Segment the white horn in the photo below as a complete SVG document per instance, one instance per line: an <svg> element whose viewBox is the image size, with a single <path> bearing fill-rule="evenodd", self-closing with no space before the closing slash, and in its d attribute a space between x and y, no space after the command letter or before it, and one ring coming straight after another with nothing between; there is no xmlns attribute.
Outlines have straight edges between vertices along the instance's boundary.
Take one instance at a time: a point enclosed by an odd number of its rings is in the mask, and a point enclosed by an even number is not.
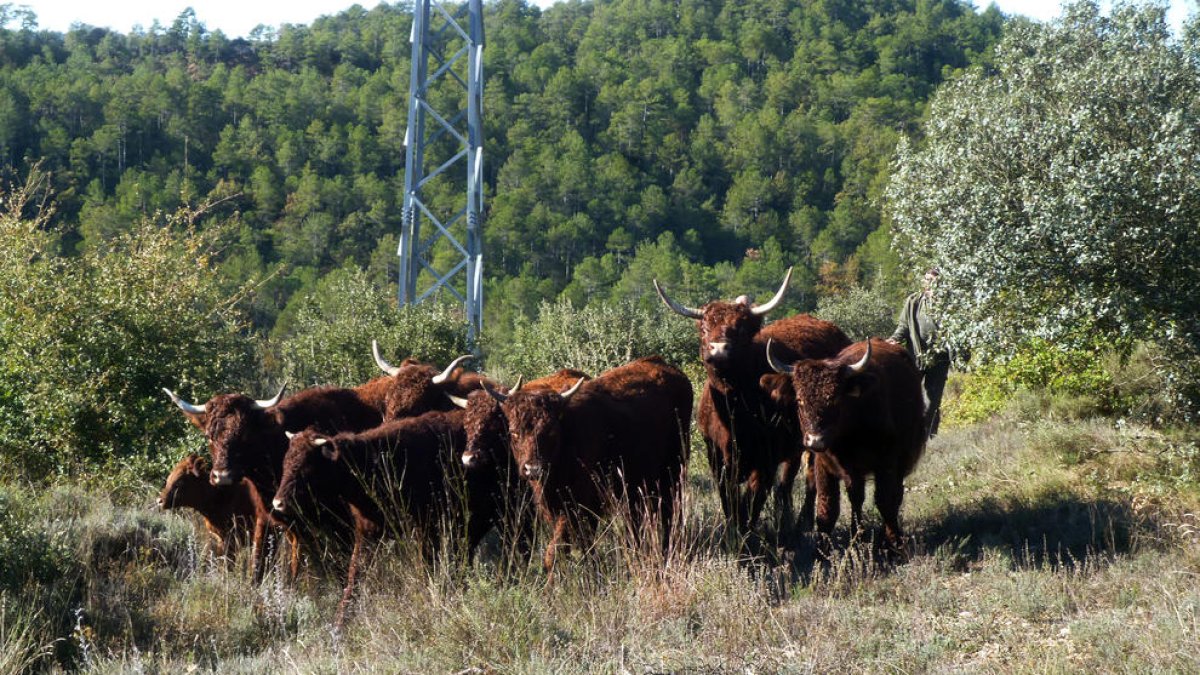
<svg viewBox="0 0 1200 675"><path fill-rule="evenodd" d="M778 361L773 357L772 350L773 339L769 339L766 348L766 354L769 366L776 372L782 374L791 374L793 370L793 366L784 364Z"/></svg>
<svg viewBox="0 0 1200 675"><path fill-rule="evenodd" d="M287 387L287 383L285 382L277 393L272 399L264 400L256 400L255 403L259 408L264 410L273 407L279 403Z"/></svg>
<svg viewBox="0 0 1200 675"><path fill-rule="evenodd" d="M163 390L180 409L187 413L197 415L206 413L206 405L196 406L182 399L169 389L163 388Z"/></svg>
<svg viewBox="0 0 1200 675"><path fill-rule="evenodd" d="M448 393L445 394L453 404L462 409L466 409L468 405L468 401L466 398L458 397Z"/></svg>
<svg viewBox="0 0 1200 675"><path fill-rule="evenodd" d="M379 368L389 376L394 376L398 374L401 368L392 366L385 360L382 357L380 353L377 341L373 339L372 344L372 350L373 356Z"/></svg>
<svg viewBox="0 0 1200 675"><path fill-rule="evenodd" d="M756 315L763 315L773 310L783 298L789 284L793 268L789 267L781 285L774 297L765 303L761 305L751 308L751 312Z"/></svg>
<svg viewBox="0 0 1200 675"><path fill-rule="evenodd" d="M521 389L523 382L523 375L518 375L517 379L513 386L509 390L509 395L516 393Z"/></svg>
<svg viewBox="0 0 1200 675"><path fill-rule="evenodd" d="M859 361L849 367L852 372L858 373L864 370L871 356L871 342L869 338L867 341L867 347L864 355Z"/></svg>
<svg viewBox="0 0 1200 675"><path fill-rule="evenodd" d="M312 440L312 444L315 446L320 446L324 445L328 443L328 439L319 437Z"/></svg>
<svg viewBox="0 0 1200 675"><path fill-rule="evenodd" d="M432 378L432 383L436 385L440 385L446 382L449 378L452 372L464 362L473 358L473 355L465 355L459 357L452 361L442 373Z"/></svg>
<svg viewBox="0 0 1200 675"><path fill-rule="evenodd" d="M290 440L296 436L297 434L293 432L287 431L285 429L285 436Z"/></svg>
<svg viewBox="0 0 1200 675"><path fill-rule="evenodd" d="M588 378L583 378L581 377L574 385L565 391L561 392L560 396L565 400L569 399L572 395L574 395L586 380Z"/></svg>
<svg viewBox="0 0 1200 675"><path fill-rule="evenodd" d="M669 297L661 287L655 278L653 282L654 287L660 298L671 310L682 316L693 319L702 319L703 313L698 309L682 305Z"/></svg>

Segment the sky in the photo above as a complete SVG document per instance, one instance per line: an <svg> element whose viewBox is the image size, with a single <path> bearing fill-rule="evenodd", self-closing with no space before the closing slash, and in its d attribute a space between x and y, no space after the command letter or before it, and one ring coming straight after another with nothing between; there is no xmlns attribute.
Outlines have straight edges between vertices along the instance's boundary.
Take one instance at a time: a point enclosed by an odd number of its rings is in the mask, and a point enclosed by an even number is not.
<svg viewBox="0 0 1200 675"><path fill-rule="evenodd" d="M157 20L161 26L169 26L185 8L192 7L198 20L211 31L219 29L229 37L245 37L259 24L276 27L284 23L309 24L319 16L338 13L356 3L368 8L379 4L373 0L361 0L357 3L352 0L117 0L113 2L85 0L11 0L11 4L31 8L38 17L38 27L45 30L65 32L75 23L111 28L120 32L128 32L136 26L147 29ZM1038 20L1048 20L1060 14L1060 4L1052 0L997 0L996 4L1006 14L1022 14ZM1170 21L1177 29L1185 17L1196 10L1197 0L1170 0ZM541 7L552 5L554 0L531 0ZM976 7L985 7L989 4L983 0L975 0Z"/></svg>

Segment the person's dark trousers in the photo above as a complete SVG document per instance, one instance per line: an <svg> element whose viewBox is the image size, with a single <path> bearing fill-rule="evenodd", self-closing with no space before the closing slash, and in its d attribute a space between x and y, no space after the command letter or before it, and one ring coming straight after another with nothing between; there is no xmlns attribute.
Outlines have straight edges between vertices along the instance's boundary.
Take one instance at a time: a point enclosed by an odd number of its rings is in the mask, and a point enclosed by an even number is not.
<svg viewBox="0 0 1200 675"><path fill-rule="evenodd" d="M937 434L940 421L940 404L943 394L950 366L949 359L935 364L923 371L923 387L927 401L926 430L927 438L931 438Z"/></svg>

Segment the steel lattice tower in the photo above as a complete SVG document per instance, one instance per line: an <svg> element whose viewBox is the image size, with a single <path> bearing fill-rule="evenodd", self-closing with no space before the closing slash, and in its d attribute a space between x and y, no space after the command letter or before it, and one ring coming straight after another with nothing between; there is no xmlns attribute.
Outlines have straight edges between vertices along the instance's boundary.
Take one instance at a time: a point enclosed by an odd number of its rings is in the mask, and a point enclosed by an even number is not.
<svg viewBox="0 0 1200 675"><path fill-rule="evenodd" d="M483 70L482 53L484 41L482 0L469 0L463 5L448 5L440 0L415 0L411 36L412 56L409 105L406 137L406 161L403 223L399 246L399 299L401 306L418 303L438 292L448 292L464 303L472 344L482 327L482 231L483 189L482 112ZM453 204L447 195L462 194L460 187L437 187L438 205L425 200L426 188L439 181L460 181L465 177L465 200ZM447 103L446 91L460 87L466 92L465 109L460 100ZM432 231L422 240L422 221L432 224ZM430 102L431 94L435 92L440 111ZM437 167L427 171L426 162Z"/></svg>

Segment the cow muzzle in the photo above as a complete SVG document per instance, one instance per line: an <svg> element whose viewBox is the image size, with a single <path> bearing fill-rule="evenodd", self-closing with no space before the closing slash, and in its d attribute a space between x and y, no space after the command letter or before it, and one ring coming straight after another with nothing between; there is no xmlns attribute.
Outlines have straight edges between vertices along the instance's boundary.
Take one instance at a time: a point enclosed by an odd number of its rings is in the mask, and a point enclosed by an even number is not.
<svg viewBox="0 0 1200 675"><path fill-rule="evenodd" d="M826 442L822 434L816 434L806 433L804 436L804 446L809 449L815 451L820 451L826 449Z"/></svg>
<svg viewBox="0 0 1200 675"><path fill-rule="evenodd" d="M479 464L477 453L468 451L463 453L461 459L463 466L469 469Z"/></svg>
<svg viewBox="0 0 1200 675"><path fill-rule="evenodd" d="M275 512L281 513L285 513L287 510L287 504L283 499L279 498L275 498L272 502L272 507Z"/></svg>
<svg viewBox="0 0 1200 675"><path fill-rule="evenodd" d="M156 500L156 505L159 510L165 510L166 507L164 498L160 496Z"/></svg>
<svg viewBox="0 0 1200 675"><path fill-rule="evenodd" d="M539 462L528 462L523 464L522 471L524 477L530 480L538 480L542 478L545 472L543 465Z"/></svg>
<svg viewBox="0 0 1200 675"><path fill-rule="evenodd" d="M705 359L710 362L725 361L729 356L728 342L723 341L719 342L712 342L708 344L708 352Z"/></svg>
<svg viewBox="0 0 1200 675"><path fill-rule="evenodd" d="M231 472L228 470L219 470L213 469L210 474L210 483L213 485L231 485L233 482Z"/></svg>

